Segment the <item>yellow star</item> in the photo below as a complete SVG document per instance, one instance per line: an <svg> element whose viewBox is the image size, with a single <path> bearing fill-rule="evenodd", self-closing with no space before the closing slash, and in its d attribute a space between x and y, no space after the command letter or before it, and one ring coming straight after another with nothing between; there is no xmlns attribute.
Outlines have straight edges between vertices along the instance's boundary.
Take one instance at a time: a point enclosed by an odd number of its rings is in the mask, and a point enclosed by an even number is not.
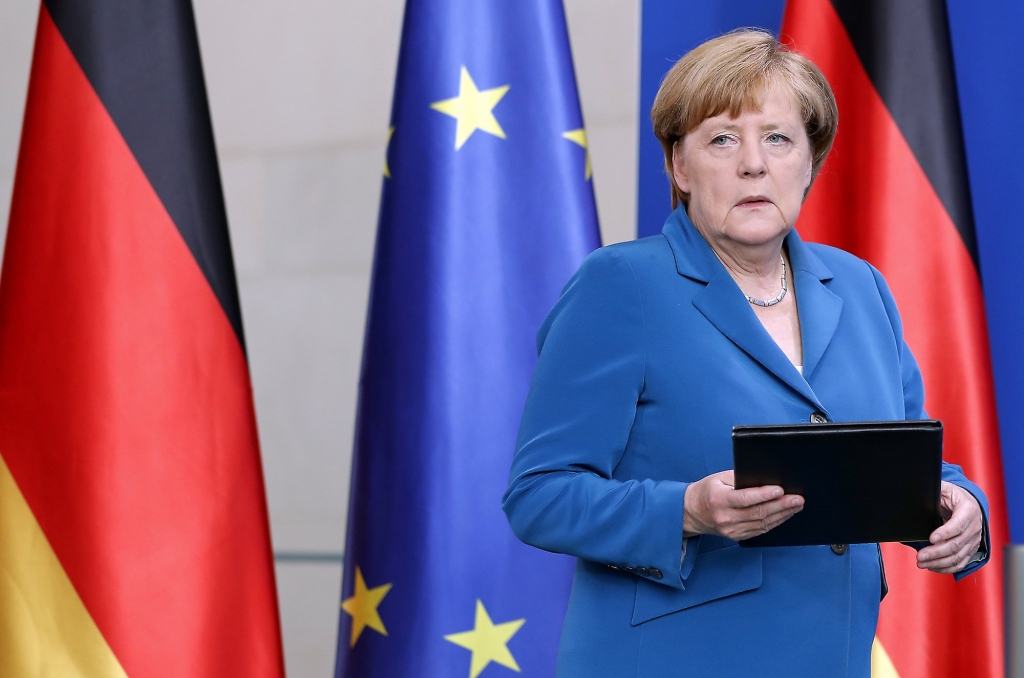
<svg viewBox="0 0 1024 678"><path fill-rule="evenodd" d="M459 96L430 104L432 108L457 119L455 149L459 150L473 133L477 129L505 139L505 134L492 112L493 109L509 89L510 85L479 91L466 68L462 65L460 75Z"/></svg>
<svg viewBox="0 0 1024 678"><path fill-rule="evenodd" d="M354 646L367 625L387 637L387 632L378 612L377 608L392 586L390 583L379 586L368 590L359 567L357 565L355 575L355 588L354 595L342 602L341 608L352 617L352 622L350 646Z"/></svg>
<svg viewBox="0 0 1024 678"><path fill-rule="evenodd" d="M384 162L383 173L385 177L390 179L391 175L388 164L387 157L387 151L389 146L390 140L395 130L394 126L389 128L387 136L385 152L385 158Z"/></svg>
<svg viewBox="0 0 1024 678"><path fill-rule="evenodd" d="M592 174L592 170L586 133L584 128L580 128L562 133L562 137L571 141L584 148L586 161L585 179L590 181Z"/></svg>
<svg viewBox="0 0 1024 678"><path fill-rule="evenodd" d="M507 647L507 643L523 625L526 620L521 619L494 625L481 601L477 599L474 630L443 636L447 640L472 652L469 678L476 678L491 661L520 672L520 668Z"/></svg>

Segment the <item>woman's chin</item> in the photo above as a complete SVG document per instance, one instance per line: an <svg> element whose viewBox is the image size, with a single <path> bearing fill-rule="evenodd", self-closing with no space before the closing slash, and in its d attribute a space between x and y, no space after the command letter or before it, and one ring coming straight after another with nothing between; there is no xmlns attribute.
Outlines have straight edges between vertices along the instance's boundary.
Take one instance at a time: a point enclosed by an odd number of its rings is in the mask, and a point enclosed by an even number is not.
<svg viewBox="0 0 1024 678"><path fill-rule="evenodd" d="M748 247L771 246L777 246L781 241L791 230L791 226L776 220L746 220L741 224L727 228L724 234L729 240Z"/></svg>

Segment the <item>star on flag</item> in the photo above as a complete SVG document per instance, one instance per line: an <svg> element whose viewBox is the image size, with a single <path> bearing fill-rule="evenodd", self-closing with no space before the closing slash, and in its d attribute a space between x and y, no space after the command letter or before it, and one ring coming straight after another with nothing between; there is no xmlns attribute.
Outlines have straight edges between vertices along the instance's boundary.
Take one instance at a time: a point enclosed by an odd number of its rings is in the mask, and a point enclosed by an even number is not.
<svg viewBox="0 0 1024 678"><path fill-rule="evenodd" d="M366 584L358 565L355 571L355 583L353 595L349 598L342 602L341 608L352 617L352 623L350 641L350 646L354 646L365 628L368 627L386 636L388 635L385 627L377 609L393 585L389 583L369 589Z"/></svg>
<svg viewBox="0 0 1024 678"><path fill-rule="evenodd" d="M391 174L387 158L387 150L390 144L391 139L395 130L395 126L391 126L388 130L386 143L385 150L385 158L383 168L383 173L385 177L389 179L391 178Z"/></svg>
<svg viewBox="0 0 1024 678"><path fill-rule="evenodd" d="M501 138L506 139L505 134L493 113L493 109L511 87L506 85L481 91L477 87L465 66L461 66L459 94L455 97L432 103L431 108L455 118L457 122L456 128L455 149L459 150L477 129Z"/></svg>
<svg viewBox="0 0 1024 678"><path fill-rule="evenodd" d="M573 129L562 134L562 137L582 147L585 151L585 179L590 181L592 174L592 170L586 133L584 128Z"/></svg>
<svg viewBox="0 0 1024 678"><path fill-rule="evenodd" d="M471 651L471 660L469 678L477 678L491 661L519 672L520 668L506 645L525 623L525 618L498 624L493 623L482 602L478 599L476 603L475 621L473 630L443 636L446 640Z"/></svg>

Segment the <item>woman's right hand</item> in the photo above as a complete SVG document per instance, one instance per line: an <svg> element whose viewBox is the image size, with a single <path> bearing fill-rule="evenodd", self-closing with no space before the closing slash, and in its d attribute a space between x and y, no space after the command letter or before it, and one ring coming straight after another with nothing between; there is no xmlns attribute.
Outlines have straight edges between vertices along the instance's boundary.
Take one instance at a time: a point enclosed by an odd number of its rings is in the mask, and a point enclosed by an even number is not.
<svg viewBox="0 0 1024 678"><path fill-rule="evenodd" d="M762 534L782 523L803 508L804 498L798 495L786 495L780 486L764 486L737 490L734 486L734 472L729 470L713 474L689 485L684 495L684 536L688 537L703 534L714 534L738 541Z"/></svg>

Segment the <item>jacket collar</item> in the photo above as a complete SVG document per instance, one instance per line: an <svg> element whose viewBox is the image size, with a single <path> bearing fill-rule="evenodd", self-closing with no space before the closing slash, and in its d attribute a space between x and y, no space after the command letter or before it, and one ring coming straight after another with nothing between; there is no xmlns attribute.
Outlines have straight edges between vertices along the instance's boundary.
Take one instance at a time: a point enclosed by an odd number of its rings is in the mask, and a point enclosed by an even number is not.
<svg viewBox="0 0 1024 678"><path fill-rule="evenodd" d="M803 348L803 377L764 328L733 279L711 248L690 221L684 208L680 207L672 213L663 230L673 253L678 274L706 283L706 287L693 298L693 304L717 329L774 375L812 402L820 410L827 413L808 383L837 329L843 301L824 285L833 278L833 274L817 255L804 244L794 228L783 241L788 251L797 298Z"/></svg>

